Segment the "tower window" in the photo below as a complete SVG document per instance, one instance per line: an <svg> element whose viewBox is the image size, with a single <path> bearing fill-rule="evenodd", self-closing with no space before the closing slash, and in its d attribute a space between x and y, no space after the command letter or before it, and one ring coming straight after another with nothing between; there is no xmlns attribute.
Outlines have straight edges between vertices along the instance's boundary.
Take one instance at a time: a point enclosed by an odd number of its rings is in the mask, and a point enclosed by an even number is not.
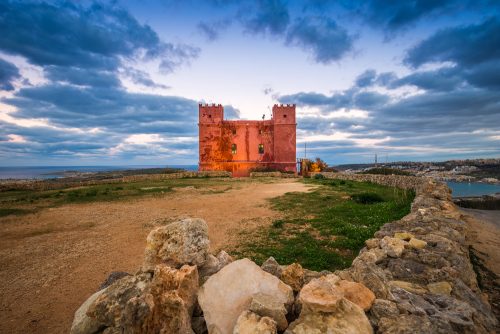
<svg viewBox="0 0 500 334"><path fill-rule="evenodd" d="M283 118L286 118L288 116L285 114L284 113Z"/></svg>
<svg viewBox="0 0 500 334"><path fill-rule="evenodd" d="M235 135L236 135L236 129L232 129L232 134Z"/></svg>
<svg viewBox="0 0 500 334"><path fill-rule="evenodd" d="M237 152L237 146L236 144L232 144L231 149L233 155L235 155Z"/></svg>
<svg viewBox="0 0 500 334"><path fill-rule="evenodd" d="M258 146L258 150L259 154L264 154L264 146L263 144L259 144Z"/></svg>

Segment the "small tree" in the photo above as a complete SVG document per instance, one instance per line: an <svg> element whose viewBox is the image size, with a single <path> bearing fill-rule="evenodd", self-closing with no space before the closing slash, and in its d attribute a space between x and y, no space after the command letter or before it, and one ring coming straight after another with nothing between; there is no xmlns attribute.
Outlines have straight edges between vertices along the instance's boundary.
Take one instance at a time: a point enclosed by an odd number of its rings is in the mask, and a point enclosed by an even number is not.
<svg viewBox="0 0 500 334"><path fill-rule="evenodd" d="M317 157L314 162L310 160L309 159L307 163L308 165L308 171L311 172L320 172L325 170L328 166L325 162L318 157Z"/></svg>

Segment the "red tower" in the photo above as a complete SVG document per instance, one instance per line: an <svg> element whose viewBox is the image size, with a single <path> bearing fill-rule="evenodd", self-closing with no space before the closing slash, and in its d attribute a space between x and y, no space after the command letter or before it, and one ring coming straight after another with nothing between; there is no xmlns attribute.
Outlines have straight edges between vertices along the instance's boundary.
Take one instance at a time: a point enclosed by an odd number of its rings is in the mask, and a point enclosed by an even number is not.
<svg viewBox="0 0 500 334"><path fill-rule="evenodd" d="M199 171L218 170L224 170L232 172L234 176L248 176L252 170L266 168L284 171L296 172L296 132L295 105L273 105L273 119L260 121L250 120L224 120L224 114L222 105L207 105L199 104Z"/></svg>

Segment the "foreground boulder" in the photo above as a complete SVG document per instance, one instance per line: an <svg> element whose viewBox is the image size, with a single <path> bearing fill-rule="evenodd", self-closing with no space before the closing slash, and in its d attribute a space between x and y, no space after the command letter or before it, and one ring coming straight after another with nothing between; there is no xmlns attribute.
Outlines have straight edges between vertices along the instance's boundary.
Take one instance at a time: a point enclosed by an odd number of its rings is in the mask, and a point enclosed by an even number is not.
<svg viewBox="0 0 500 334"><path fill-rule="evenodd" d="M285 307L282 303L276 302L272 296L259 293L253 296L251 303L249 307L249 310L260 316L272 318L276 323L278 330L282 331L286 329L288 325L288 322L286 317L287 311Z"/></svg>
<svg viewBox="0 0 500 334"><path fill-rule="evenodd" d="M190 218L174 222L165 226L159 227L150 232L147 238L147 244L145 252L145 256L142 268L143 271L152 271L157 264L166 264L172 267L178 268L184 264L203 266L207 260L209 247L208 230L208 226L204 220L196 218Z"/></svg>
<svg viewBox="0 0 500 334"><path fill-rule="evenodd" d="M238 318L234 329L232 334L277 334L276 322L272 319L268 317L262 317L250 311L244 311Z"/></svg>
<svg viewBox="0 0 500 334"><path fill-rule="evenodd" d="M186 265L179 269L171 268L165 265L158 265L155 269L153 274L149 273L144 273L134 276L127 276L117 281L106 289L89 308L87 314L112 332L120 330L124 333L168 333L191 334L191 315L196 299L196 292L198 288L198 274L196 266L190 266Z"/></svg>
<svg viewBox="0 0 500 334"><path fill-rule="evenodd" d="M301 334L320 333L343 334L347 333L352 334L372 334L373 330L368 319L363 311L360 307L344 298L341 298L336 305L335 309L330 312L302 312L299 318L291 324L285 332L285 334Z"/></svg>
<svg viewBox="0 0 500 334"><path fill-rule="evenodd" d="M302 288L298 298L304 312L334 312L337 308L339 302L343 297L352 302L366 311L369 310L375 299L374 293L362 284L343 280L334 274L331 274L312 280Z"/></svg>
<svg viewBox="0 0 500 334"><path fill-rule="evenodd" d="M103 327L103 326L100 322L93 318L88 316L87 312L89 308L99 296L101 296L106 290L106 288L95 293L88 298L78 309L75 313L74 318L70 332L70 334L88 334L97 333L99 329Z"/></svg>
<svg viewBox="0 0 500 334"><path fill-rule="evenodd" d="M249 309L253 296L259 293L272 296L276 303L283 305L288 309L293 303L294 299L292 289L274 276L264 271L253 262L248 259L242 259L233 262L222 269L217 273L210 277L200 289L198 293L198 301L203 311L209 333L231 334L236 324L238 318L242 312Z"/></svg>

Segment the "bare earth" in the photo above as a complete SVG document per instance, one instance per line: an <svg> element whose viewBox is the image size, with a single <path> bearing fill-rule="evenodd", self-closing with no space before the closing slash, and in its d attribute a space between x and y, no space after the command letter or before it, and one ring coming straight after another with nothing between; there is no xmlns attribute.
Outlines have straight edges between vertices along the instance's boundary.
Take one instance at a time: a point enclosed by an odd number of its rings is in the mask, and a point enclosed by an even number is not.
<svg viewBox="0 0 500 334"><path fill-rule="evenodd" d="M481 210L460 208L464 211L475 218L475 220L468 221L470 229L473 232L474 240L471 245L478 251L484 255L481 258L486 266L486 267L500 277L500 210Z"/></svg>
<svg viewBox="0 0 500 334"><path fill-rule="evenodd" d="M163 197L147 198L126 201L68 205L44 210L25 216L9 216L0 219L0 333L68 333L74 312L85 299L93 293L112 271L123 271L134 273L139 267L142 259L146 236L158 221L166 217L171 218L190 216L204 218L208 223L212 251L216 252L238 242L239 232L269 224L279 213L270 209L266 199L282 195L287 192L309 190L305 184L286 179L271 183L242 183L227 192L215 193L189 188L180 189Z"/></svg>

